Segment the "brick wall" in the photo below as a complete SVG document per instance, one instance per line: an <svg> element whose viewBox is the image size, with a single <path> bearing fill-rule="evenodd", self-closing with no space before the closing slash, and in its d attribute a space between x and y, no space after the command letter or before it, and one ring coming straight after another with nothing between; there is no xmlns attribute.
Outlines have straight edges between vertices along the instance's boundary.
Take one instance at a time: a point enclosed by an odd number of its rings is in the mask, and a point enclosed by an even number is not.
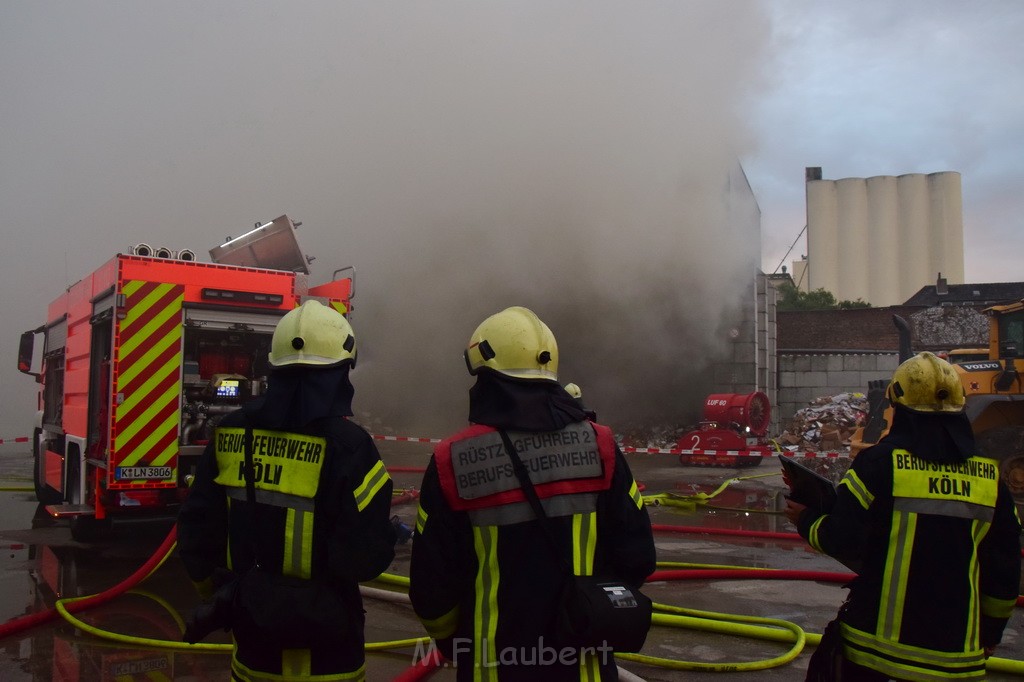
<svg viewBox="0 0 1024 682"><path fill-rule="evenodd" d="M921 307L891 306L892 307L843 310L788 311L777 311L777 345L780 353L790 350L822 350L897 351L899 342L898 332L892 320L894 314L910 320L912 314L921 311Z"/></svg>

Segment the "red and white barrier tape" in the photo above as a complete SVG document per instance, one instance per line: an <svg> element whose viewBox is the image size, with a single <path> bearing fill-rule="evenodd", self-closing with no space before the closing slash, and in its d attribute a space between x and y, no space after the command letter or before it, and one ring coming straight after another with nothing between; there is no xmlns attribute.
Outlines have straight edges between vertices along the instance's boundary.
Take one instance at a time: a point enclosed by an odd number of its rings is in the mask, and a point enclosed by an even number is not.
<svg viewBox="0 0 1024 682"><path fill-rule="evenodd" d="M847 457L850 453L832 451L828 452L806 451L795 452L791 451L779 452L771 448L752 448L744 451L734 450L719 450L664 448L645 448L629 446L620 446L621 450L625 453L717 456L728 457L744 456L749 457L769 457L781 455L810 458L830 458ZM385 441L427 443L435 444L441 442L441 439L398 436L389 436L373 434L373 439Z"/></svg>
<svg viewBox="0 0 1024 682"><path fill-rule="evenodd" d="M780 452L770 449L728 450L680 449L648 448L640 448L629 446L621 446L622 451L626 453L658 454L694 455L733 457L739 456L752 457L770 457L782 455L794 457L817 458L828 458L849 457L849 452L785 451Z"/></svg>
<svg viewBox="0 0 1024 682"><path fill-rule="evenodd" d="M645 448L629 446L620 446L624 453L716 456L729 457L743 456L750 457L771 457L781 455L809 458L829 458L848 457L850 453L831 451L827 452L805 451L792 452L788 451L779 452L769 448L760 448L741 451L737 450L715 450L664 448ZM377 440L396 442L408 442L434 444L441 442L440 438L433 438L398 436L392 436L373 434L373 438ZM14 438L0 439L0 445L15 443L27 443L31 441L31 437L23 436Z"/></svg>
<svg viewBox="0 0 1024 682"><path fill-rule="evenodd" d="M441 439L435 438L425 438L396 436L389 436L373 434L373 438L377 440L403 442L431 443L434 444L441 442Z"/></svg>

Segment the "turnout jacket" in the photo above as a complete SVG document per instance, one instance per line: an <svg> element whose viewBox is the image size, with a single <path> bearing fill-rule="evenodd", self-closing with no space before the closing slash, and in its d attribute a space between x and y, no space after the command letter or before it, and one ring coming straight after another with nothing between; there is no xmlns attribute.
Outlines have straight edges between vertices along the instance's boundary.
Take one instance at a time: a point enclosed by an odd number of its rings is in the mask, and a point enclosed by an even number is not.
<svg viewBox="0 0 1024 682"><path fill-rule="evenodd" d="M437 445L422 484L412 555L410 596L416 613L445 656L456 661L458 680L583 680L616 679L614 657L573 654L557 665L549 627L568 564L577 575L610 574L638 587L655 568L655 551L651 525L638 488L609 428L587 421L575 421L557 429L535 432L508 429L508 434L525 465L562 548L558 557L521 489L496 428L475 424Z"/></svg>
<svg viewBox="0 0 1024 682"><path fill-rule="evenodd" d="M797 527L813 547L845 562L863 561L858 576L852 581L848 600L840 615L845 657L852 662L902 680L985 679L984 647L998 645L1006 622L1017 600L1020 577L1020 524L1009 489L999 480L998 462L981 457L941 461L921 457L888 438L858 455L840 482L835 507L828 515L812 509L803 510Z"/></svg>
<svg viewBox="0 0 1024 682"><path fill-rule="evenodd" d="M179 552L190 577L199 584L225 569L242 575L255 564L253 540L261 567L272 573L316 582L332 591L347 612L333 615L351 624L344 641L317 642L317 633L308 632L309 648L303 653L290 644L282 647L281 638L296 636L258 627L243 614L235 616L234 635L237 645L232 664L234 679L251 680L278 679L267 675L325 675L324 680L361 679L363 662L363 610L357 582L373 579L388 567L394 555L394 533L389 516L393 485L368 432L339 415L320 418L302 427L267 429L253 422L256 505L246 502L244 437L246 420L241 409L224 417L201 457L190 493L180 512L178 523ZM309 614L312 621L322 621L324 614Z"/></svg>

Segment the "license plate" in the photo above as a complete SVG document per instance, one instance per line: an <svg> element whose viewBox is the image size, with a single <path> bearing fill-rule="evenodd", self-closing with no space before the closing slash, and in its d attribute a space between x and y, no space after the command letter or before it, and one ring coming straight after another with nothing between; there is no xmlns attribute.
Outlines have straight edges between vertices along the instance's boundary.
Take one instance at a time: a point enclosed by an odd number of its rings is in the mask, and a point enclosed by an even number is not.
<svg viewBox="0 0 1024 682"><path fill-rule="evenodd" d="M116 480L123 480L128 479L135 480L164 480L172 477L172 467L141 466L133 467L118 467L116 471Z"/></svg>

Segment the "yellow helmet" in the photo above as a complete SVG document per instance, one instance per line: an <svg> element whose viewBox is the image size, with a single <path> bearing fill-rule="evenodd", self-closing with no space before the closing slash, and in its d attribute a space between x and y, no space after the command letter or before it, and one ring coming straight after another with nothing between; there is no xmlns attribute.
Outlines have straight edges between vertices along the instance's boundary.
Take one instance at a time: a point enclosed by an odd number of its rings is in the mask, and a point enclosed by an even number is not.
<svg viewBox="0 0 1024 682"><path fill-rule="evenodd" d="M582 398L582 392L580 388L577 384L573 383L569 383L564 386L564 390L572 397L578 400Z"/></svg>
<svg viewBox="0 0 1024 682"><path fill-rule="evenodd" d="M314 300L307 300L300 306L287 313L278 323L274 331L269 359L270 365L276 368L298 365L323 368L336 366L347 362L355 365L356 347L353 331L347 319L337 311Z"/></svg>
<svg viewBox="0 0 1024 682"><path fill-rule="evenodd" d="M890 401L917 412L930 412L957 413L963 410L965 403L965 392L956 372L950 363L929 352L922 352L899 365L894 373L886 394Z"/></svg>
<svg viewBox="0 0 1024 682"><path fill-rule="evenodd" d="M557 343L550 329L529 309L522 307L510 307L485 319L472 334L464 355L470 374L475 375L482 369L489 369L516 379L557 381L558 357Z"/></svg>

